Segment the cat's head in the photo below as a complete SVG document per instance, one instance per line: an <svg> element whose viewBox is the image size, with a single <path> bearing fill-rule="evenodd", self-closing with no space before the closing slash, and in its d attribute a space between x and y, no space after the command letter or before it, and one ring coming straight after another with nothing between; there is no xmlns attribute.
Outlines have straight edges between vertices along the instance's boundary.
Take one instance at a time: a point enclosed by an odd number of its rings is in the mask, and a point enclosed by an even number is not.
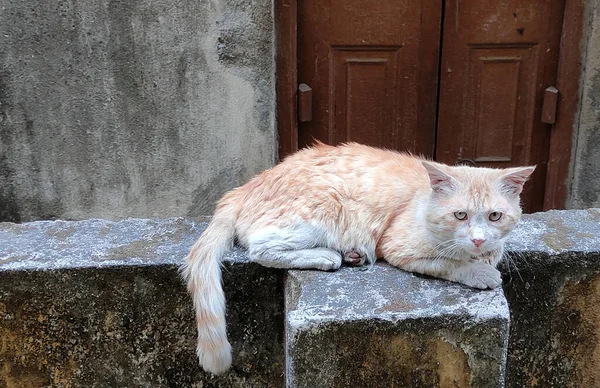
<svg viewBox="0 0 600 388"><path fill-rule="evenodd" d="M454 256L461 251L475 258L485 259L493 252L502 249L506 235L514 229L521 217L520 196L523 186L535 169L535 166L500 169L465 167L453 167L427 162L423 162L429 176L432 191L428 200L425 220L430 238L437 243L440 254Z"/></svg>

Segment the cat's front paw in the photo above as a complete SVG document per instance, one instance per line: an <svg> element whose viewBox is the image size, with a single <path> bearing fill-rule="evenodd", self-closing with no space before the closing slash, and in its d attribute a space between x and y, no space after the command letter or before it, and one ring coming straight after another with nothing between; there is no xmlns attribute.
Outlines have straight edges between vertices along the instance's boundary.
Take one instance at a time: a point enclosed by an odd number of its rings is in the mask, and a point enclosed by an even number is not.
<svg viewBox="0 0 600 388"><path fill-rule="evenodd" d="M501 285L502 283L501 273L493 266L482 262L477 262L468 265L462 273L459 282L471 287L481 289L486 289L488 288L493 289Z"/></svg>

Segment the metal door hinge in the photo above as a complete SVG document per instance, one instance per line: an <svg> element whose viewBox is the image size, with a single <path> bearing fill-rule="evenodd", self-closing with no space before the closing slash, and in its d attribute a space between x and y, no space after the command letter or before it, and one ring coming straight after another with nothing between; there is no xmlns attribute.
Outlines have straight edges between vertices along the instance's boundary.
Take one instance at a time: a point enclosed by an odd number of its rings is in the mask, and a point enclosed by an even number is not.
<svg viewBox="0 0 600 388"><path fill-rule="evenodd" d="M553 85L545 89L544 96L542 112L541 121L548 124L554 124L556 120L557 107L558 99L558 91Z"/></svg>
<svg viewBox="0 0 600 388"><path fill-rule="evenodd" d="M312 88L305 83L301 83L298 87L298 118L300 122L308 122L312 120Z"/></svg>

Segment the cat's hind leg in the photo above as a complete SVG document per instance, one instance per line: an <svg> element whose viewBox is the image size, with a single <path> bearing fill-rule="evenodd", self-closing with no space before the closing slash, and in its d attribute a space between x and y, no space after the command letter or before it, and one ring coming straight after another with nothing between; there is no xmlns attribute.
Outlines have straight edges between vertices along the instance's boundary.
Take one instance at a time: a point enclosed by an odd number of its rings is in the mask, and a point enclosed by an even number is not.
<svg viewBox="0 0 600 388"><path fill-rule="evenodd" d="M342 258L343 262L347 264L347 265L358 266L362 266L366 263L367 259L367 255L360 253L356 250L352 249L343 253Z"/></svg>
<svg viewBox="0 0 600 388"><path fill-rule="evenodd" d="M268 267L281 268L332 270L338 269L342 262L342 255L335 250L326 248L327 236L321 229L307 225L302 225L289 228L266 227L251 234L248 238L248 247L250 258L255 262Z"/></svg>
<svg viewBox="0 0 600 388"><path fill-rule="evenodd" d="M288 251L274 250L273 249L263 252L263 254L254 258L253 261L265 266L269 267L291 269L317 269L326 271L338 269L341 265L341 253L327 248L310 248L312 249L290 250Z"/></svg>

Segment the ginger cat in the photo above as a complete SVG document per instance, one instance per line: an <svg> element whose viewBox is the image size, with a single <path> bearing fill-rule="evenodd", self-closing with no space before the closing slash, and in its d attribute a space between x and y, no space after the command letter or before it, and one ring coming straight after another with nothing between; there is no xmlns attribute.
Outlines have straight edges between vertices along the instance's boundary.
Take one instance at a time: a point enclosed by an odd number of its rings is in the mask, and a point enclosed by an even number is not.
<svg viewBox="0 0 600 388"><path fill-rule="evenodd" d="M182 272L194 301L198 331L197 354L204 369L216 374L226 371L231 366L231 347L226 337L225 300L221 283L221 258L236 240L242 246L248 248L251 260L270 267L307 269L334 270L340 267L343 261L354 264L373 263L378 257L404 270L434 276L481 289L498 287L501 283L501 274L495 267L502 257L505 238L521 218L519 194L535 167L500 169L447 166L408 155L352 143L334 147L318 143L315 147L302 150L287 158L280 164L256 176L246 184L229 192L220 200L209 226L193 246L182 267Z"/></svg>

